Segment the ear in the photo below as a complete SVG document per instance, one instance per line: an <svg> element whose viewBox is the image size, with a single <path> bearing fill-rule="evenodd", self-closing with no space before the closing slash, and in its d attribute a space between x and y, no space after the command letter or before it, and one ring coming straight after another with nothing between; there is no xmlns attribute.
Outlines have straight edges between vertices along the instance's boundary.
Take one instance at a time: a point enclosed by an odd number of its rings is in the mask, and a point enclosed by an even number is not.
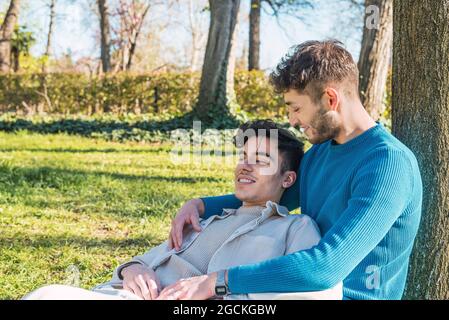
<svg viewBox="0 0 449 320"><path fill-rule="evenodd" d="M330 110L333 111L337 111L337 109L340 103L340 96L339 92L336 89L329 87L325 89L323 96L323 102L326 107Z"/></svg>
<svg viewBox="0 0 449 320"><path fill-rule="evenodd" d="M296 172L294 171L286 171L284 174L282 185L283 188L286 189L290 187L295 183L297 176Z"/></svg>

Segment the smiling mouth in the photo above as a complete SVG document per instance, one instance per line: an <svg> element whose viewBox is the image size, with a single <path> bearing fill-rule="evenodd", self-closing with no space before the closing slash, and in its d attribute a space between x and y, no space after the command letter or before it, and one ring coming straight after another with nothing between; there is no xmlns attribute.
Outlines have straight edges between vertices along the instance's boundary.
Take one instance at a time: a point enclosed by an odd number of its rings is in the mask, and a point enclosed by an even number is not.
<svg viewBox="0 0 449 320"><path fill-rule="evenodd" d="M300 127L300 130L303 134L307 132L306 131L311 127L309 126L305 126L307 127Z"/></svg>
<svg viewBox="0 0 449 320"><path fill-rule="evenodd" d="M243 178L238 178L237 181L238 182L242 184L250 184L255 183L255 181L251 179Z"/></svg>

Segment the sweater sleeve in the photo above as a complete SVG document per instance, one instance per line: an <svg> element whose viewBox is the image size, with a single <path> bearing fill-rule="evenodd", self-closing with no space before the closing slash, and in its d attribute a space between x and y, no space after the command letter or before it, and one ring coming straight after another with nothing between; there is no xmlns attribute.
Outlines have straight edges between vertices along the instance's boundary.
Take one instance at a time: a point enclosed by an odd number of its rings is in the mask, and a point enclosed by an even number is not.
<svg viewBox="0 0 449 320"><path fill-rule="evenodd" d="M410 160L402 150L377 149L369 158L363 161L352 180L351 193L347 207L317 245L310 249L296 252L288 255L254 264L234 267L229 270L229 286L232 293L282 292L324 290L334 286L348 276L357 265L368 255L385 236L406 206L413 191L413 178Z"/></svg>
<svg viewBox="0 0 449 320"><path fill-rule="evenodd" d="M239 208L243 203L237 198L236 198L234 194L228 194L228 195L205 197L201 198L204 204L205 210L204 214L202 218L206 219L213 215L221 215L224 208L235 209Z"/></svg>

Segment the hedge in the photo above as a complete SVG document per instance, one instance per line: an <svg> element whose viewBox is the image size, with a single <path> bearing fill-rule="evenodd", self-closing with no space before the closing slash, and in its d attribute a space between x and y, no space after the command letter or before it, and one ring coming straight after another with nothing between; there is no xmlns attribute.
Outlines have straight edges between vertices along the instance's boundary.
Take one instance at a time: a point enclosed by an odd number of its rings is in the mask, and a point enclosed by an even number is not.
<svg viewBox="0 0 449 320"><path fill-rule="evenodd" d="M198 95L200 75L196 73L169 73L146 75L136 75L124 73L92 78L85 74L65 73L52 73L45 76L41 74L14 74L0 75L0 112L13 112L19 114L32 114L40 111L52 114L80 114L87 115L109 113L121 115L128 114L181 115L192 110ZM272 89L268 83L266 75L260 71L238 71L235 75L235 89L238 103L243 110L251 114L256 114L260 117L273 117L285 114L285 107L281 97L273 93Z"/></svg>

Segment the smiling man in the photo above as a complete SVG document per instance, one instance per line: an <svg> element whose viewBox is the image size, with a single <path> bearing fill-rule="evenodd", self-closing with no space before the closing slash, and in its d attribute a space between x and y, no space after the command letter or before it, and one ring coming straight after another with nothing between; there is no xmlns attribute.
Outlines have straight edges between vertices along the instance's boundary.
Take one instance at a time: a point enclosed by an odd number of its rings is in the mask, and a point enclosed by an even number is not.
<svg viewBox="0 0 449 320"><path fill-rule="evenodd" d="M259 120L242 125L236 139L237 146L243 151L235 170L235 195L243 204L237 209L224 209L222 216L214 215L200 222L202 229L200 233L190 228L184 230L185 241L179 251L169 248L167 241L145 253L118 267L115 271L112 280L95 288L91 291L60 285L43 287L27 295L26 299L163 299L207 299L217 295L229 299L342 299L342 288L340 283L329 290L283 294L266 292L262 294L229 294L224 280L224 270L238 265L255 263L310 248L318 243L321 235L314 221L305 215L289 215L287 208L278 205L282 195L296 180L296 175L303 153L303 145L293 134L268 120Z"/></svg>
<svg viewBox="0 0 449 320"><path fill-rule="evenodd" d="M358 69L349 52L337 40L305 42L293 48L279 64L271 75L270 80L275 89L284 95L291 125L301 129L313 145L304 156L298 175L299 179L294 186L286 191L280 203L291 209L299 207L316 221L323 235L319 243L312 248L254 264L247 264L229 268L226 272L226 283L233 294L245 293L311 291L330 288L343 280L345 299L401 299L405 287L409 259L421 217L422 193L422 183L416 159L410 150L367 114L360 100L358 90ZM199 231L198 219L219 213L225 207L238 208L242 203L233 195L189 200L174 218L169 241L176 249L183 243L182 229L190 224Z"/></svg>

